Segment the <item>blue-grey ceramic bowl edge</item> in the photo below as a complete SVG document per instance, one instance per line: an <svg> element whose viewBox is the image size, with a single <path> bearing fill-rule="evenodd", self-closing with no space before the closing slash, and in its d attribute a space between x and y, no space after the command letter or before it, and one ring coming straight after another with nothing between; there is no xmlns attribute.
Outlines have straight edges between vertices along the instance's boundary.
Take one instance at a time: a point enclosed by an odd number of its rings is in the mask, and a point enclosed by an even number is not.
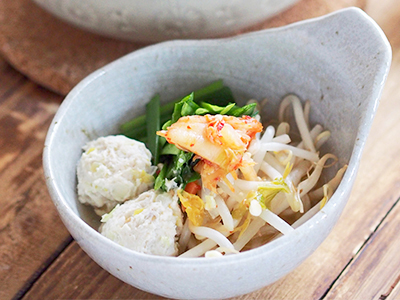
<svg viewBox="0 0 400 300"><path fill-rule="evenodd" d="M364 125L360 127L354 149L349 162L349 170L345 175L342 183L326 207L305 224L297 229L293 235L283 237L267 245L239 255L235 257L226 257L212 261L205 259L191 260L149 256L136 253L132 254L130 250L122 248L99 235L95 230L91 228L76 215L66 203L52 176L51 154L48 148L52 146L52 137L57 130L57 124L63 117L74 98L93 81L107 73L111 69L136 55L140 55L142 51L147 52L148 48L140 50L104 67L91 75L74 88L62 104L49 129L49 134L46 139L44 153L44 167L46 179L50 194L64 222L74 236L84 249L101 265L116 276L129 283L150 292L177 298L207 298L216 298L229 297L249 292L272 282L287 273L304 260L318 246L331 230L333 225L328 225L318 239L312 241L312 235L306 235L313 226L324 226L325 219L338 219L346 201L339 200L348 197L356 176L361 155L377 107L384 83L386 79L390 64L390 47L382 32L372 20L361 11L357 9L347 9L328 16L276 29L253 33L225 40L233 41L242 39L258 37L262 38L263 34L277 33L332 18L345 15L357 19L371 31L375 37L381 42L380 47L381 59L384 63L376 72L375 79L366 110L365 116L361 121ZM234 264L240 265L245 264L251 265L255 257L262 261L269 252L283 248L290 244L295 245L305 241L314 245L301 255L301 259L297 260L294 265L290 263L283 272L266 280L261 280L253 285L242 279L244 287L230 283L232 288L228 291L221 287L223 293L215 292L204 287L205 293L199 297L198 291L191 292L185 289L178 291L174 291L174 287L170 285L170 293L163 288L157 290L157 286L163 286L163 284L155 284L145 287L135 275L128 276L120 275L118 271L119 267L114 267L104 262L102 257L91 250L100 244L108 246L111 252L123 253L128 256L133 255L140 261L146 261L155 267L160 264L166 267L182 263L183 268L192 268L193 279L197 278L196 271L208 268L213 270ZM160 47L186 47L197 41L179 41L177 42L168 42L148 47L156 49ZM202 41L201 43L217 44L220 40ZM283 256L281 262L290 258ZM236 283L241 282L237 278Z"/></svg>

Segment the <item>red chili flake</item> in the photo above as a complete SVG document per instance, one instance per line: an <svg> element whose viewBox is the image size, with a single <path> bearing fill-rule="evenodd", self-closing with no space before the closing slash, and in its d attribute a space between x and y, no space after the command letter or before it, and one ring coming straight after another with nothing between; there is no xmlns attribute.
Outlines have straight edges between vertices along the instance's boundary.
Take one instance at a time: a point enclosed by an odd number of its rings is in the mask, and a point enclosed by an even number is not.
<svg viewBox="0 0 400 300"><path fill-rule="evenodd" d="M187 129L191 129L191 128L188 124Z"/></svg>
<svg viewBox="0 0 400 300"><path fill-rule="evenodd" d="M224 127L224 123L220 122L217 124L217 130L219 130L219 131Z"/></svg>
<svg viewBox="0 0 400 300"><path fill-rule="evenodd" d="M190 144L190 147L193 147L194 145L194 143Z"/></svg>
<svg viewBox="0 0 400 300"><path fill-rule="evenodd" d="M207 164L207 165L211 165L213 164L209 161L204 159L203 162ZM220 180L218 178L217 177L216 181Z"/></svg>

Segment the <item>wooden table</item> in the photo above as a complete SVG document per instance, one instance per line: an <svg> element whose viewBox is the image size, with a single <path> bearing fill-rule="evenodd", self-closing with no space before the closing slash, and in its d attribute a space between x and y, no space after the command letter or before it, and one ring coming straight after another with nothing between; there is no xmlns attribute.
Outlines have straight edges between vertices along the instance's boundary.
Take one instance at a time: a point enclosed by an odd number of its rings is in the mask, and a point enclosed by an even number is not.
<svg viewBox="0 0 400 300"><path fill-rule="evenodd" d="M42 168L42 153L45 136L52 117L62 101L61 97L37 86L0 59L0 299L163 299L128 286L110 275L90 259L72 239L60 220L46 189ZM366 10L386 32L393 49L393 60L391 69L365 150L356 183L348 204L338 224L320 248L296 270L274 284L261 290L235 299L400 299L400 207L398 203L400 192L400 160L397 156L400 152L399 124L400 100L400 3L395 0L369 0Z"/></svg>

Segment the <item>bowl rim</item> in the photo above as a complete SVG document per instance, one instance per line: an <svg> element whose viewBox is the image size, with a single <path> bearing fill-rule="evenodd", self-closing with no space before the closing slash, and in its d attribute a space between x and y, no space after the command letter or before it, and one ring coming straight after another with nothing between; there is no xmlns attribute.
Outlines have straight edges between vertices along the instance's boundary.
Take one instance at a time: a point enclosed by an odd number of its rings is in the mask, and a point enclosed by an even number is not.
<svg viewBox="0 0 400 300"><path fill-rule="evenodd" d="M378 37L384 50L381 57L383 63L379 73L380 82L374 82L374 87L368 101L366 115L371 117L366 122L367 130L368 132L378 106L380 96L389 71L391 60L391 47L384 33L374 20L359 8L351 7L315 18L301 21L284 26L247 33L232 37L215 39L197 40L179 40L162 42L137 50L118 59L90 74L73 88L61 104L50 126L46 137L43 155L43 166L47 187L60 216L68 216L85 236L99 241L113 251L136 257L143 261L162 262L166 264L183 264L204 265L210 264L217 265L235 262L236 263L260 257L271 251L284 246L296 235L298 239L305 234L308 226L313 226L322 221L326 216L326 211L334 210L341 196L347 192L349 184L354 181L366 139L366 136L359 139L354 146L347 169L341 182L334 194L322 210L315 214L312 218L292 232L259 247L234 255L230 255L209 259L211 258L200 257L196 259L181 257L160 256L141 253L124 247L110 240L102 235L74 213L65 200L53 178L53 168L50 149L52 146L54 137L57 133L58 129L57 123L62 120L69 107L85 87L110 70L130 59L154 48L167 47L184 47L199 43L207 45L247 38L276 32L285 31L305 24L317 22L342 15L349 15L362 21L364 25L370 27L371 31ZM360 137L359 131L356 138Z"/></svg>
<svg viewBox="0 0 400 300"><path fill-rule="evenodd" d="M83 1L75 0L67 1L73 3L72 8L77 5L82 8L87 10L88 18L81 18L62 5L55 3L60 1L33 0L35 4L59 19L78 27L101 36L127 41L142 43L149 43L160 42L174 38L216 38L229 35L260 23L273 17L289 9L297 4L299 0L264 1L254 0L244 10L241 1L230 1L224 0L227 4L219 3L222 1L183 1L186 5L164 5L165 1L159 0L137 1L136 5L127 5L132 0L118 0L113 2L105 0L87 0ZM206 24L206 26L194 26L197 30L191 30L187 33L180 31L188 26L176 26L180 29L173 35L166 27L177 18L187 18L193 22L199 20L198 24ZM131 10L128 14L124 15L126 9ZM104 18L111 14L113 18ZM156 6L157 13L153 14ZM266 5L268 9L261 9Z"/></svg>

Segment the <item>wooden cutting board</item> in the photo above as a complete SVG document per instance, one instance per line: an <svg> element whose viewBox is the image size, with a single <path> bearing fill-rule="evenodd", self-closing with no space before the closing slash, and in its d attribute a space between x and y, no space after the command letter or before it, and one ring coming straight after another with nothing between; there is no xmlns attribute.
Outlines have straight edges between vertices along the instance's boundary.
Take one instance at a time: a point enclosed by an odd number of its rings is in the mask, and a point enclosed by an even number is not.
<svg viewBox="0 0 400 300"><path fill-rule="evenodd" d="M66 95L80 80L95 70L116 59L146 45L107 38L81 30L59 20L37 6L30 0L0 0L0 52L7 61L18 70L33 81L42 86L62 95ZM257 25L235 33L236 34L263 29L280 26L298 21L323 15L345 7L356 6L363 9L367 0L300 0L297 4L286 11Z"/></svg>

